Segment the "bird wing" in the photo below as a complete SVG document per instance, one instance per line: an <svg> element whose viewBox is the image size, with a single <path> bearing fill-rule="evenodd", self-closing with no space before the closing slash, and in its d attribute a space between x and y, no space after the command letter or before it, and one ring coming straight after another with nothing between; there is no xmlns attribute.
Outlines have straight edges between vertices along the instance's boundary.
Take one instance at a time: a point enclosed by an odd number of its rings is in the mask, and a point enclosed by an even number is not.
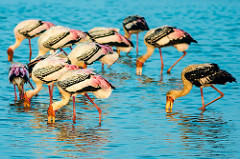
<svg viewBox="0 0 240 159"><path fill-rule="evenodd" d="M123 22L123 26L127 31L132 30L149 30L149 28L144 17L141 17L136 15L134 16L129 16L125 18Z"/></svg>
<svg viewBox="0 0 240 159"><path fill-rule="evenodd" d="M199 87L202 86L206 86L212 84L224 84L227 82L232 82L237 80L229 73L223 70L220 70L217 64L211 63L212 64L208 64L192 65L188 66L185 70L189 68L190 68L189 70L185 72L185 78L191 82L193 84Z"/></svg>
<svg viewBox="0 0 240 159"><path fill-rule="evenodd" d="M18 28L16 27L18 32L28 38L31 38L35 36L36 35L32 36L34 35L29 35L29 33L35 29L43 24L44 23L40 20L26 20L28 21L25 21L21 24L20 22L20 26L19 24Z"/></svg>
<svg viewBox="0 0 240 159"><path fill-rule="evenodd" d="M57 85L64 90L70 93L80 93L86 91L93 91L98 89L100 88L95 88L91 83L91 75L92 75L96 74L90 69L80 69L78 70L73 70L69 71L66 73L58 80Z"/></svg>
<svg viewBox="0 0 240 159"><path fill-rule="evenodd" d="M158 28L152 29L146 33L145 38L144 36L145 41L151 45L155 46L156 47L162 47L161 45L157 44L157 40L158 42L159 40L173 32L174 27L166 26L162 26L164 27L160 27ZM163 43L162 45L164 45Z"/></svg>

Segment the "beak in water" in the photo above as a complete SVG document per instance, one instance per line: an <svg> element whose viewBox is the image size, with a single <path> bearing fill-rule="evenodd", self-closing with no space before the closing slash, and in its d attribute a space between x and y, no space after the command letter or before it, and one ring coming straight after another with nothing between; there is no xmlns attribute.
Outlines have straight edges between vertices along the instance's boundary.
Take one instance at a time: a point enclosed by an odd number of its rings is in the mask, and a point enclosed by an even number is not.
<svg viewBox="0 0 240 159"><path fill-rule="evenodd" d="M172 97L168 96L165 98L167 98L166 101L166 112L168 113L172 112L173 102L174 104L174 99Z"/></svg>
<svg viewBox="0 0 240 159"><path fill-rule="evenodd" d="M13 49L9 48L8 48L7 52L8 56L8 61L12 61L13 60L13 56L14 52Z"/></svg>
<svg viewBox="0 0 240 159"><path fill-rule="evenodd" d="M24 94L24 107L30 107L31 101L32 100L28 98L25 92Z"/></svg>
<svg viewBox="0 0 240 159"><path fill-rule="evenodd" d="M55 123L55 110L54 112L53 107L51 104L48 109L48 123Z"/></svg>

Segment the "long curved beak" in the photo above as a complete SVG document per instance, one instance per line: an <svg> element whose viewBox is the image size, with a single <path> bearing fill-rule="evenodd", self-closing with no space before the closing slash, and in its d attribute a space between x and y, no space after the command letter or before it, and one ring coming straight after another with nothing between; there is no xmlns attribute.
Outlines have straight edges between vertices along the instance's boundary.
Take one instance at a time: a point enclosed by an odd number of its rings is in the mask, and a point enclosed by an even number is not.
<svg viewBox="0 0 240 159"><path fill-rule="evenodd" d="M8 56L8 61L12 61L13 60L13 56L14 52L13 49L9 48L8 48L7 52Z"/></svg>
<svg viewBox="0 0 240 159"><path fill-rule="evenodd" d="M168 96L166 98L166 109L165 109L167 113L168 113L172 112L173 102L174 104L174 99L172 97Z"/></svg>
<svg viewBox="0 0 240 159"><path fill-rule="evenodd" d="M54 112L53 107L50 103L48 110L48 123L55 123L55 110Z"/></svg>

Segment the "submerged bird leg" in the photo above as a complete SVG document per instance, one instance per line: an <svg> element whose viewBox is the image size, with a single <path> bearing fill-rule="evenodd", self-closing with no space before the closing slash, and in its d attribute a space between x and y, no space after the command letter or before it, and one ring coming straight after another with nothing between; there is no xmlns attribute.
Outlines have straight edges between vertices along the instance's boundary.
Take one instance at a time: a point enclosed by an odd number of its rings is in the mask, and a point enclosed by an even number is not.
<svg viewBox="0 0 240 159"><path fill-rule="evenodd" d="M204 102L203 89L204 88L200 87L201 96L202 102L202 107L204 107Z"/></svg>
<svg viewBox="0 0 240 159"><path fill-rule="evenodd" d="M72 46L70 46L69 47L72 51Z"/></svg>
<svg viewBox="0 0 240 159"><path fill-rule="evenodd" d="M73 123L76 123L76 115L75 102L75 95L71 96L73 97Z"/></svg>
<svg viewBox="0 0 240 159"><path fill-rule="evenodd" d="M183 51L183 55L170 67L167 71L168 74L170 74L171 69L185 56L186 56L187 52L185 51Z"/></svg>
<svg viewBox="0 0 240 159"><path fill-rule="evenodd" d="M22 90L21 88L22 91L19 92L19 96L20 100L24 98L24 85L21 86Z"/></svg>
<svg viewBox="0 0 240 159"><path fill-rule="evenodd" d="M48 85L49 90L50 102L50 106L52 104L53 96L53 92L54 84L50 85Z"/></svg>
<svg viewBox="0 0 240 159"><path fill-rule="evenodd" d="M159 51L161 63L161 69L160 74L161 78L160 76L160 81L164 80L163 79L163 71L164 65L162 53L161 48L159 48Z"/></svg>
<svg viewBox="0 0 240 159"><path fill-rule="evenodd" d="M16 102L17 98L16 87L16 86L14 83L14 88L15 100Z"/></svg>
<svg viewBox="0 0 240 159"><path fill-rule="evenodd" d="M203 112L205 109L205 107L218 100L224 96L224 93L223 93L214 86L212 84L211 87L217 91L220 95L219 97L213 100L207 104L202 106L202 107L198 109L201 109Z"/></svg>
<svg viewBox="0 0 240 159"><path fill-rule="evenodd" d="M34 88L31 82L30 81L29 79L28 82L32 89L34 89Z"/></svg>
<svg viewBox="0 0 240 159"><path fill-rule="evenodd" d="M31 39L28 39L29 43L29 47L30 51L29 56L29 63L31 61L32 53L31 43Z"/></svg>
<svg viewBox="0 0 240 159"><path fill-rule="evenodd" d="M87 93L83 94L88 98L91 103L95 106L99 113L99 125L101 125L101 115L102 111L101 108L96 105L93 100L89 97Z"/></svg>
<svg viewBox="0 0 240 159"><path fill-rule="evenodd" d="M67 57L68 55L61 47L60 49Z"/></svg>
<svg viewBox="0 0 240 159"><path fill-rule="evenodd" d="M138 32L136 35L136 52L138 56Z"/></svg>
<svg viewBox="0 0 240 159"><path fill-rule="evenodd" d="M104 72L104 64L102 62L102 72Z"/></svg>

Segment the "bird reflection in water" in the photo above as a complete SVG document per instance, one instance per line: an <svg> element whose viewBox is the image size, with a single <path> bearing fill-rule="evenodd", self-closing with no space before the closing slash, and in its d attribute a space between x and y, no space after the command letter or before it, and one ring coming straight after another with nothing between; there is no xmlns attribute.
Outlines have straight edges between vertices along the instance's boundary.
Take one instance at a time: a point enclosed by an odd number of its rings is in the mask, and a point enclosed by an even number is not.
<svg viewBox="0 0 240 159"><path fill-rule="evenodd" d="M193 156L201 156L200 152L201 153L205 153L205 156L212 157L221 156L225 154L221 151L226 149L231 144L228 139L231 133L232 127L227 125L230 124L224 120L221 114L212 114L208 116L201 114L184 114L181 112L172 112L170 113L166 113L166 118L169 122L173 122L177 124L176 128L177 128L176 132L178 132L180 137L180 141L181 141L180 145L183 145L183 150L190 150ZM168 137L173 135L168 134ZM209 151L214 149L216 151ZM231 156L224 156L228 158ZM174 131L174 137L176 135Z"/></svg>

